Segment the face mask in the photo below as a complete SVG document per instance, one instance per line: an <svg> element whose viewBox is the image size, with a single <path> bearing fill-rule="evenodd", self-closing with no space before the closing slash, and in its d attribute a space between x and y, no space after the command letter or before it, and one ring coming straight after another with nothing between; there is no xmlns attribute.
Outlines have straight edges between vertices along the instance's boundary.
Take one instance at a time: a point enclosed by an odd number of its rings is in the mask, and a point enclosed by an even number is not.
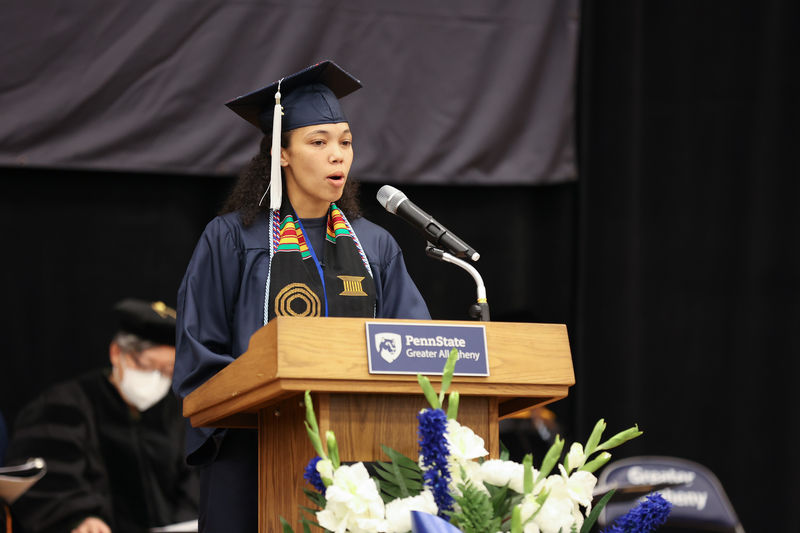
<svg viewBox="0 0 800 533"><path fill-rule="evenodd" d="M119 385L120 390L125 399L140 411L145 411L164 398L170 389L171 385L171 379L161 374L158 370L144 371L125 366L124 374Z"/></svg>

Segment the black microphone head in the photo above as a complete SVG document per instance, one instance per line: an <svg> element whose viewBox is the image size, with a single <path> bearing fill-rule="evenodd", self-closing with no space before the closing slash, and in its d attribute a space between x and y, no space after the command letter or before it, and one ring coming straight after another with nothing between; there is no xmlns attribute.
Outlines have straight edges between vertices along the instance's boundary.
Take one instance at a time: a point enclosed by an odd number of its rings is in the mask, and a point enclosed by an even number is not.
<svg viewBox="0 0 800 533"><path fill-rule="evenodd" d="M377 193L377 201L388 211L393 214L395 214L400 203L408 198L407 196L399 190L392 186L388 185L383 185Z"/></svg>

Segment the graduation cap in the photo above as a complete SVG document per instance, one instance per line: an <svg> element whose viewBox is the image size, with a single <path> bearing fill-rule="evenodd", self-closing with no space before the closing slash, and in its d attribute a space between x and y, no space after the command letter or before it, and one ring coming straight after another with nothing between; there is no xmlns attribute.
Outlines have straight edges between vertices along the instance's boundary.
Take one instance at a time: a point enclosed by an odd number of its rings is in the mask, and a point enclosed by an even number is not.
<svg viewBox="0 0 800 533"><path fill-rule="evenodd" d="M118 330L133 334L144 340L159 344L175 346L176 320L176 311L160 301L152 302L129 298L115 304L114 310L118 323Z"/></svg>
<svg viewBox="0 0 800 533"><path fill-rule="evenodd" d="M311 125L346 122L347 120L339 104L339 99L362 87L360 81L331 61L323 61L281 79L263 88L236 98L226 103L226 106L265 133L272 136L270 186L270 209L280 209L282 190L280 168L280 132Z"/></svg>

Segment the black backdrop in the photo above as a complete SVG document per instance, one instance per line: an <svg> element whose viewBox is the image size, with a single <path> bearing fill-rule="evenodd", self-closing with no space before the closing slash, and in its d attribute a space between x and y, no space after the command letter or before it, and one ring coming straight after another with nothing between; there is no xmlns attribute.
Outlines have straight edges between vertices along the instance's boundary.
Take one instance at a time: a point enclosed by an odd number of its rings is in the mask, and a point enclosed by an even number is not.
<svg viewBox="0 0 800 533"><path fill-rule="evenodd" d="M544 187L447 187L401 186L405 193L482 252L481 267L495 320L562 322L569 326L577 383L568 399L555 405L569 439L584 440L597 417L605 417L611 432L638 422L646 435L614 453L616 458L637 454L675 455L698 461L718 474L746 528L752 531L791 531L798 498L798 401L793 399L799 371L800 275L797 166L798 82L796 66L798 6L789 1L737 7L724 2L625 2L583 4L579 97L579 182ZM174 293L194 243L231 184L231 179L192 176L116 174L34 169L2 170L3 278L4 305L0 317L4 350L0 372L0 407L12 418L21 404L43 387L103 361L111 323L106 311L118 298L131 295L175 301ZM372 200L377 185L363 187L368 216L394 233L435 318L463 318L474 291L466 274L423 257L422 242L403 223L380 211Z"/></svg>

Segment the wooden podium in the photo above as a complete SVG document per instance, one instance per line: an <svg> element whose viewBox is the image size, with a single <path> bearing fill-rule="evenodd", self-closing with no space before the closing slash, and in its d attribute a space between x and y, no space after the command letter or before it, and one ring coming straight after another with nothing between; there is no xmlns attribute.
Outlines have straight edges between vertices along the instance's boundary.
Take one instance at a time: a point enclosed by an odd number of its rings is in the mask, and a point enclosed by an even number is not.
<svg viewBox="0 0 800 533"><path fill-rule="evenodd" d="M335 431L342 461L386 460L379 445L387 445L414 459L418 456L416 413L427 405L414 375L369 374L365 322L402 322L425 323L429 321L346 318L306 318L278 317L252 335L248 350L185 399L183 410L194 426L259 428L259 532L281 532L279 517L283 517L294 526L298 525L299 505L310 504L302 492L304 467L315 454L304 427L303 392L311 389L323 441L326 429ZM485 325L490 373L488 377L455 377L451 389L461 393L458 420L484 438L491 457L499 456L499 419L519 411L565 397L574 379L566 326L557 324L433 321L440 324ZM439 376L429 376L438 392Z"/></svg>

